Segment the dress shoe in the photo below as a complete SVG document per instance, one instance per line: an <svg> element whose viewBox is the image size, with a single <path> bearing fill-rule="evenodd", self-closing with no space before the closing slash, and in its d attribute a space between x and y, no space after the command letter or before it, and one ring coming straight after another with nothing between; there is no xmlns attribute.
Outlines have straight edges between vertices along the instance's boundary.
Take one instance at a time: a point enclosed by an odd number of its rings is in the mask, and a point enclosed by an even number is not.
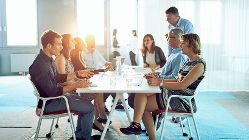
<svg viewBox="0 0 249 140"><path fill-rule="evenodd" d="M92 137L91 135L91 140L100 140L101 136L102 135L93 135Z"/></svg>
<svg viewBox="0 0 249 140"><path fill-rule="evenodd" d="M80 138L76 137L76 140L84 140L84 138ZM74 140L73 137L71 137L67 140Z"/></svg>
<svg viewBox="0 0 249 140"><path fill-rule="evenodd" d="M97 130L101 132L103 132L103 130L98 127L98 126L93 123L93 129ZM109 131L109 128L106 130Z"/></svg>

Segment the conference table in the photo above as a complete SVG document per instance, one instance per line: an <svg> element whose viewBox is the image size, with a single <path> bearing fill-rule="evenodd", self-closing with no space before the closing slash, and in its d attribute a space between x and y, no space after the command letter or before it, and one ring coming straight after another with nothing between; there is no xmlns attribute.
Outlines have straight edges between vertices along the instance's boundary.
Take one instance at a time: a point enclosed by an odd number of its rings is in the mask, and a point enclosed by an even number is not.
<svg viewBox="0 0 249 140"><path fill-rule="evenodd" d="M92 83L90 87L84 88L79 88L75 91L79 94L90 93L116 93L116 96L113 103L108 119L104 128L104 130L101 136L101 140L103 140L105 136L107 130L111 119L118 101L119 100L121 100L125 110L125 112L130 123L132 121L128 111L127 105L124 98L124 93L138 93L136 94L143 93L159 93L161 92L159 87L157 86L149 86L146 79L144 78L144 74L150 72L146 69L137 67L129 67L125 69L124 69L121 75L117 75L114 71L110 71L94 75L90 80Z"/></svg>

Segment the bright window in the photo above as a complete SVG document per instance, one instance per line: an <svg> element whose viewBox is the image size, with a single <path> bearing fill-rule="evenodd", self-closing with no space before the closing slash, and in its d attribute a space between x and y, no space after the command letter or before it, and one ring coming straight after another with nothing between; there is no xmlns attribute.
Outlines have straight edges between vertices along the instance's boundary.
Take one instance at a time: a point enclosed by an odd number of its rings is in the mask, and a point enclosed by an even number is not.
<svg viewBox="0 0 249 140"><path fill-rule="evenodd" d="M78 36L84 38L87 34L91 34L95 36L96 44L99 45L103 45L104 43L104 0L77 0L77 11L78 29Z"/></svg>
<svg viewBox="0 0 249 140"><path fill-rule="evenodd" d="M127 43L130 39L132 35L132 30L136 30L137 28L137 1L135 0L111 0L110 3L110 17L111 35L112 37L112 32L115 27L118 30L117 37L118 40L121 45L123 44L127 44Z"/></svg>
<svg viewBox="0 0 249 140"><path fill-rule="evenodd" d="M222 27L221 23L222 17L222 5L220 1L201 1L200 4L200 24L199 22L200 28L200 35L202 38L202 42L206 44L220 44L221 42L221 35Z"/></svg>
<svg viewBox="0 0 249 140"><path fill-rule="evenodd" d="M7 37L7 46L36 46L37 44L37 1L35 0L23 0L25 1L19 0L6 0L6 7Z"/></svg>

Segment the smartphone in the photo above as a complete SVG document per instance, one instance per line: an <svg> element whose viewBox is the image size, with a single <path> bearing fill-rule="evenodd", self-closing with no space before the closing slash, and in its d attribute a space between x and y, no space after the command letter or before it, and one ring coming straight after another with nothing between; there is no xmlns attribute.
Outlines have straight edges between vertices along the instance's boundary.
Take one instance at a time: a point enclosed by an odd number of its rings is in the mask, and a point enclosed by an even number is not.
<svg viewBox="0 0 249 140"><path fill-rule="evenodd" d="M97 70L93 70L91 71L95 74L99 74L99 72L104 72L104 69L95 69Z"/></svg>

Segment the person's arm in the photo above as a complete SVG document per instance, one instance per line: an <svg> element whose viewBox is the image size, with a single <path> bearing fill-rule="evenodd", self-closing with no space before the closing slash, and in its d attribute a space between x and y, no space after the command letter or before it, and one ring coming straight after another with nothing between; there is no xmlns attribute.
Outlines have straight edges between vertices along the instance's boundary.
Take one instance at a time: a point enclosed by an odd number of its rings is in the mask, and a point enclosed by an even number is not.
<svg viewBox="0 0 249 140"><path fill-rule="evenodd" d="M185 34L190 33L194 33L194 28L192 23L190 22L188 22L185 26L184 34L185 32Z"/></svg>
<svg viewBox="0 0 249 140"><path fill-rule="evenodd" d="M58 56L57 57L54 62L56 67L57 72L60 74L66 74L65 68L66 62L65 58L62 54Z"/></svg>
<svg viewBox="0 0 249 140"><path fill-rule="evenodd" d="M158 50L160 62L160 68L161 68L165 65L166 61L166 58L161 48L159 47L158 49L160 50Z"/></svg>
<svg viewBox="0 0 249 140"><path fill-rule="evenodd" d="M185 61L185 59L183 55L178 55L177 57L173 59L171 64L172 68L171 66L172 70L172 73L168 75L165 75L161 73L160 76L161 78L166 79L175 79L175 76L176 78L180 69L183 65Z"/></svg>
<svg viewBox="0 0 249 140"><path fill-rule="evenodd" d="M87 79L91 78L94 74L91 70L78 70L80 71L76 71L72 73L68 74L67 75L67 80L70 80L78 78L83 79L83 78L87 78Z"/></svg>
<svg viewBox="0 0 249 140"><path fill-rule="evenodd" d="M52 77L55 77L54 72L53 72L51 67L46 63L41 63L43 62L39 63L32 68L30 68L30 71L31 79L35 85L39 92L41 97L54 97L59 96L63 94L63 88L57 86L57 81Z"/></svg>
<svg viewBox="0 0 249 140"><path fill-rule="evenodd" d="M163 87L170 90L183 90L185 89L195 81L203 74L204 70L204 65L201 63L197 64L189 71L189 72L184 78L182 81L174 82L163 81Z"/></svg>
<svg viewBox="0 0 249 140"><path fill-rule="evenodd" d="M78 88L84 88L89 86L90 84L91 83L87 80L77 80L77 81L71 84L69 84L65 86L63 86L63 94L65 94L74 90Z"/></svg>

